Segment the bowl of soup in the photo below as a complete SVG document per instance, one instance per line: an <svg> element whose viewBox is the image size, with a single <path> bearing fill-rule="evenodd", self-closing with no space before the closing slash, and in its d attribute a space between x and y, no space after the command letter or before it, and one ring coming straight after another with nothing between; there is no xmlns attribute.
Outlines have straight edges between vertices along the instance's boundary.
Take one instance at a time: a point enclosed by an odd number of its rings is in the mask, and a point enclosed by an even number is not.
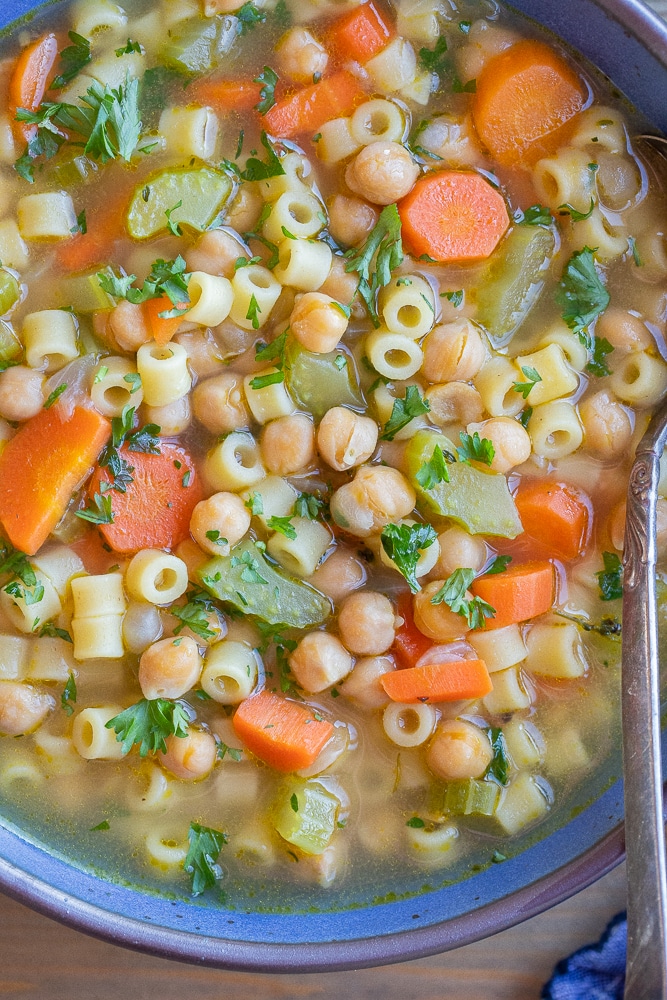
<svg viewBox="0 0 667 1000"><path fill-rule="evenodd" d="M622 856L619 711L624 496L634 448L667 390L664 162L650 135L662 129L667 36L661 21L635 4L447 3L236 2L231 0L82 0L37 7L10 3L0 53L0 883L7 893L80 929L158 954L230 968L276 970L356 967L424 955L474 940L542 910L609 870Z"/></svg>

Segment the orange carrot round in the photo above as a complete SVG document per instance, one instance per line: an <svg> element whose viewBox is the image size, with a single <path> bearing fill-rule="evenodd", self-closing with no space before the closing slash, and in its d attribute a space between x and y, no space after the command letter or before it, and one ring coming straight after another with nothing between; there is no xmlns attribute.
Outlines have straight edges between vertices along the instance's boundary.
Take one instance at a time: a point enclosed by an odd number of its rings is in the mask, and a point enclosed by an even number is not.
<svg viewBox="0 0 667 1000"><path fill-rule="evenodd" d="M327 33L326 40L337 58L347 61L354 60L363 64L385 48L395 34L389 17L375 3L369 0L342 17L334 23Z"/></svg>
<svg viewBox="0 0 667 1000"><path fill-rule="evenodd" d="M300 89L290 96L276 103L262 118L263 125L272 136L283 138L292 138L304 132L314 132L329 120L349 114L358 103L365 99L366 95L355 76L348 72L341 71L313 85Z"/></svg>
<svg viewBox="0 0 667 1000"><path fill-rule="evenodd" d="M486 629L494 629L529 620L550 610L554 599L555 577L553 564L544 560L514 565L501 573L479 577L470 585L472 593L493 607L496 613L494 617L487 620Z"/></svg>
<svg viewBox="0 0 667 1000"><path fill-rule="evenodd" d="M177 331L181 323L186 316L187 304L182 304L183 317L178 316L172 317L160 316L161 312L170 312L177 308L181 309L181 305L176 308L168 296L164 295L159 297L146 300L142 306L144 315L148 326L156 343L162 345L168 343Z"/></svg>
<svg viewBox="0 0 667 1000"><path fill-rule="evenodd" d="M475 126L482 141L497 160L510 165L529 153L534 158L547 152L547 139L584 108L588 95L584 83L552 48L542 42L526 39L518 42L490 60L479 75L472 104L472 113Z"/></svg>
<svg viewBox="0 0 667 1000"><path fill-rule="evenodd" d="M443 170L428 173L417 182L411 191L398 205L405 241L416 256L426 255L440 262L450 262L483 259L490 255L509 226L509 217L503 197L481 174L465 171Z"/></svg>
<svg viewBox="0 0 667 1000"><path fill-rule="evenodd" d="M550 480L535 479L522 483L514 498L525 533L541 543L547 551L566 560L574 559L582 553L590 535L592 520L592 509L590 501L583 492L573 487Z"/></svg>
<svg viewBox="0 0 667 1000"><path fill-rule="evenodd" d="M36 111L43 99L54 63L58 53L58 43L55 35L51 33L44 36L25 48L19 57L14 67L9 84L9 98L13 119L19 107L29 111ZM36 132L36 126L20 122L15 126L27 142Z"/></svg>
<svg viewBox="0 0 667 1000"><path fill-rule="evenodd" d="M264 689L239 704L233 719L234 729L237 735L254 755L276 770L287 773L299 770L312 765L334 732L333 724L319 717L309 706L289 700Z"/></svg>
<svg viewBox="0 0 667 1000"><path fill-rule="evenodd" d="M120 457L134 470L130 473L133 479L124 493L111 489L104 495L110 497L114 523L102 524L98 527L105 540L116 552L132 553L145 548L172 548L189 536L189 524L193 509L203 496L201 484L192 458L184 448L161 441L159 455L132 451L123 445L119 450ZM98 468L90 483L88 495L91 500L100 492L100 482L111 481L107 468Z"/></svg>
<svg viewBox="0 0 667 1000"><path fill-rule="evenodd" d="M483 697L491 691L493 686L488 670L484 662L479 659L462 659L464 660L430 663L423 666L388 672L380 677L380 681L386 693L393 701L406 704L446 702Z"/></svg>

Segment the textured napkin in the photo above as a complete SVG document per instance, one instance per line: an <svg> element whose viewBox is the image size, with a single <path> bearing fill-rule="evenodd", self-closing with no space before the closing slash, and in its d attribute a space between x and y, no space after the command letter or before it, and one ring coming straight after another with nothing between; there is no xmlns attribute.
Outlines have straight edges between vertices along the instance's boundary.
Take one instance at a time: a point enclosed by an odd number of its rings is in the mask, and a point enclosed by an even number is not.
<svg viewBox="0 0 667 1000"><path fill-rule="evenodd" d="M584 947L557 964L551 979L544 987L541 994L542 1000L623 1000L627 943L627 925L625 913L620 913L610 922L598 943Z"/></svg>

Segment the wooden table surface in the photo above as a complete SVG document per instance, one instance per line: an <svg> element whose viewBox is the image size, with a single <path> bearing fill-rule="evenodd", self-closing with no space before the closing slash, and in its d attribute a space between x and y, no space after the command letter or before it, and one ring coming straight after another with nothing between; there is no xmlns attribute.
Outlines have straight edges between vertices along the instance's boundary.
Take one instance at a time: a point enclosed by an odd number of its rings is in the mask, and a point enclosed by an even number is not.
<svg viewBox="0 0 667 1000"><path fill-rule="evenodd" d="M623 865L571 899L526 922L485 940L436 957L358 972L277 976L210 970L154 958L90 938L38 914L4 896L0 896L0 998L14 997L26 1000L182 1000L256 1000L258 995L264 1000L339 1000L341 994L360 1000L406 998L413 1000L539 1000L541 988L560 959L599 937L610 918L625 906L625 874ZM651 6L667 18L667 0L652 0Z"/></svg>

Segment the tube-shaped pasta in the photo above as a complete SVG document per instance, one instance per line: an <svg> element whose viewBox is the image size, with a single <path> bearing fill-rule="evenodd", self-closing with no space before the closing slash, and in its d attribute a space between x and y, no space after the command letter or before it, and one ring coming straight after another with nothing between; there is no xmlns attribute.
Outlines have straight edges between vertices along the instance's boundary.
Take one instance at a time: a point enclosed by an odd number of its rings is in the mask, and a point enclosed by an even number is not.
<svg viewBox="0 0 667 1000"><path fill-rule="evenodd" d="M125 581L129 594L137 600L148 602L155 605L168 605L184 594L188 585L188 573L186 564L176 556L158 549L144 549L133 557L126 570Z"/></svg>
<svg viewBox="0 0 667 1000"><path fill-rule="evenodd" d="M0 680L21 680L26 676L27 670L28 658L31 648L31 643L29 638L2 634L0 638Z"/></svg>
<svg viewBox="0 0 667 1000"><path fill-rule="evenodd" d="M503 670L495 671L493 679L493 690L483 698L483 704L488 711L494 714L499 714L521 710L529 707L533 699L523 683L523 679L515 665Z"/></svg>
<svg viewBox="0 0 667 1000"><path fill-rule="evenodd" d="M423 355L421 347L411 338L399 333L392 333L388 330L380 328L367 335L365 349L368 359L379 374L393 381L400 381L410 378L421 368L423 361Z"/></svg>
<svg viewBox="0 0 667 1000"><path fill-rule="evenodd" d="M262 385L258 388L253 387L253 382L278 374L278 368L268 368L245 377L244 386L246 401L253 416L257 422L263 424L279 417L290 415L296 411L296 406L289 394L284 379L266 385Z"/></svg>
<svg viewBox="0 0 667 1000"><path fill-rule="evenodd" d="M557 400L534 408L528 424L528 429L534 451L538 456L552 460L570 455L579 448L583 439L583 429L575 407L570 403L563 400Z"/></svg>
<svg viewBox="0 0 667 1000"><path fill-rule="evenodd" d="M91 38L102 31L113 31L122 30L127 22L127 16L122 8L109 0L101 0L93 6L86 0L77 0L72 11L72 21L74 30L79 34L87 38Z"/></svg>
<svg viewBox="0 0 667 1000"><path fill-rule="evenodd" d="M51 582L62 601L65 602L68 592L68 585L73 576L84 573L84 565L81 559L70 547L63 545L46 546L32 558L32 564L44 574Z"/></svg>
<svg viewBox="0 0 667 1000"><path fill-rule="evenodd" d="M29 788L34 791L43 785L45 777L41 770L29 758L12 760L4 764L0 772L0 789L6 793L10 793L14 786L23 786L23 789Z"/></svg>
<svg viewBox="0 0 667 1000"><path fill-rule="evenodd" d="M182 345L172 341L162 347L154 342L142 344L137 352L137 369L142 381L145 403L151 407L168 405L187 394L190 390L192 382L187 363L187 353Z"/></svg>
<svg viewBox="0 0 667 1000"><path fill-rule="evenodd" d="M8 114L2 114L0 117L0 162L10 165L15 162L17 156L16 145L11 120Z"/></svg>
<svg viewBox="0 0 667 1000"><path fill-rule="evenodd" d="M117 704L104 706L87 708L77 714L74 720L72 730L72 741L75 749L81 756L88 760L99 759L120 759L123 755L121 742L117 741L116 736L113 730L106 728L106 724L123 710Z"/></svg>
<svg viewBox="0 0 667 1000"><path fill-rule="evenodd" d="M269 519L273 517L286 517L292 513L298 496L297 490L285 479L278 476L268 476L257 485L241 494L241 498L255 510L255 514L266 527Z"/></svg>
<svg viewBox="0 0 667 1000"><path fill-rule="evenodd" d="M94 659L120 659L124 654L122 626L123 622L123 615L117 614L108 614L94 617L80 618L71 618L71 629L74 645L74 655L77 660Z"/></svg>
<svg viewBox="0 0 667 1000"><path fill-rule="evenodd" d="M96 370L91 389L91 398L97 409L107 417L119 417L126 406L131 405L138 407L143 399L143 388L135 366L129 359L120 357L106 357L100 364Z"/></svg>
<svg viewBox="0 0 667 1000"><path fill-rule="evenodd" d="M531 672L539 675L561 679L569 679L584 676L587 667L579 627L573 623L543 624L537 623L529 629L527 637L527 648L528 652L525 667Z"/></svg>
<svg viewBox="0 0 667 1000"><path fill-rule="evenodd" d="M591 213L589 217L574 224L571 229L568 240L569 246L576 251L587 247L594 247L595 258L604 264L620 257L627 252L628 246L627 231L622 227L612 225L597 206Z"/></svg>
<svg viewBox="0 0 667 1000"><path fill-rule="evenodd" d="M522 828L538 820L548 811L550 803L546 791L534 776L525 771L521 771L511 782L494 814L494 819L498 821L505 832L509 835L514 835Z"/></svg>
<svg viewBox="0 0 667 1000"><path fill-rule="evenodd" d="M567 362L574 371L583 372L589 360L587 348L576 335L563 322L559 321L551 326L538 343L538 350L545 348L552 344L558 345L561 349Z"/></svg>
<svg viewBox="0 0 667 1000"><path fill-rule="evenodd" d="M224 640L211 645L205 654L204 667L200 681L202 689L214 700L225 705L236 705L246 699L253 691L257 682L257 658L251 646L245 643L231 640Z"/></svg>
<svg viewBox="0 0 667 1000"><path fill-rule="evenodd" d="M259 823L244 828L234 834L235 855L245 865L258 865L269 867L275 864L276 860L275 851L269 831L265 831Z"/></svg>
<svg viewBox="0 0 667 1000"><path fill-rule="evenodd" d="M274 242L281 242L285 237L285 230L297 238L308 239L317 235L326 223L322 221L325 217L322 203L304 184L299 187L288 190L279 197L273 204L271 213L263 224L263 232L266 238Z"/></svg>
<svg viewBox="0 0 667 1000"><path fill-rule="evenodd" d="M365 63L365 69L369 74L376 90L385 93L394 93L412 82L416 74L417 64L415 51L410 42L403 38L397 37L379 53Z"/></svg>
<svg viewBox="0 0 667 1000"><path fill-rule="evenodd" d="M172 867L177 865L181 866L187 857L189 845L187 838L183 836L182 831L175 831L166 827L160 828L153 824L145 838L145 846L149 859L155 864L161 867Z"/></svg>
<svg viewBox="0 0 667 1000"><path fill-rule="evenodd" d="M32 633L36 621L47 622L58 616L62 610L62 605L54 586L45 574L36 569L35 576L36 580L35 587L27 588L18 581L13 581L0 591L0 607L11 622L19 631L26 633ZM33 599L41 594L39 601ZM10 586L12 592L7 591Z"/></svg>
<svg viewBox="0 0 667 1000"><path fill-rule="evenodd" d="M282 285L287 285L302 291L316 291L325 282L331 269L332 252L329 246L321 241L311 241L300 239L286 239L279 246L279 262L272 272Z"/></svg>
<svg viewBox="0 0 667 1000"><path fill-rule="evenodd" d="M662 397L667 387L667 366L662 360L643 351L637 351L620 357L609 379L609 386L620 400L640 408L654 406Z"/></svg>
<svg viewBox="0 0 667 1000"><path fill-rule="evenodd" d="M628 137L624 119L617 109L596 104L575 116L575 126L570 137L570 144L575 147L586 149L591 154L596 153L601 150L617 154L626 153L628 148Z"/></svg>
<svg viewBox="0 0 667 1000"><path fill-rule="evenodd" d="M594 189L594 173L590 167L590 154L573 147L561 147L555 155L538 161L533 170L533 178L536 189L541 199L552 209L557 209L562 206L568 204L583 215L589 211Z"/></svg>
<svg viewBox="0 0 667 1000"><path fill-rule="evenodd" d="M569 366L562 348L556 342L529 354L515 358L516 364L520 369L531 367L540 375L540 381L535 382L530 390L529 397L530 405L534 407L572 393L577 389L579 381L576 375Z"/></svg>
<svg viewBox="0 0 667 1000"><path fill-rule="evenodd" d="M282 287L270 270L260 265L252 264L237 270L231 282L234 298L230 313L231 320L238 326L246 330L255 330L260 328L268 321L272 309L280 295Z"/></svg>
<svg viewBox="0 0 667 1000"><path fill-rule="evenodd" d="M412 828L407 828L406 837L408 844L417 860L428 866L437 866L454 858L453 850L457 843L459 834L457 827L450 823L432 827Z"/></svg>
<svg viewBox="0 0 667 1000"><path fill-rule="evenodd" d="M406 120L404 111L393 101L378 98L365 102L356 109L350 118L350 131L353 139L360 146L367 145L376 141L388 141L401 142L405 136Z"/></svg>
<svg viewBox="0 0 667 1000"><path fill-rule="evenodd" d="M474 384L480 395L485 410L492 416L516 416L524 406L524 401L521 395L514 390L515 383L523 381L523 377L516 365L506 357L498 356L492 358L485 363L474 379Z"/></svg>
<svg viewBox="0 0 667 1000"><path fill-rule="evenodd" d="M123 590L123 575L119 573L107 573L109 574L79 576L72 580L71 586L74 603L74 616L81 619L97 617L101 615L121 615L125 612L127 605Z"/></svg>
<svg viewBox="0 0 667 1000"><path fill-rule="evenodd" d="M527 657L527 648L520 629L518 625L513 624L499 629L475 631L468 633L467 640L472 645L480 659L484 660L489 672L494 672L515 666Z"/></svg>
<svg viewBox="0 0 667 1000"><path fill-rule="evenodd" d="M59 370L78 356L77 333L77 322L72 314L63 310L43 310L25 316L22 327L22 336L26 351L26 361L29 367L43 370L48 374Z"/></svg>
<svg viewBox="0 0 667 1000"><path fill-rule="evenodd" d="M261 458L259 445L249 432L232 432L210 450L205 459L204 470L206 481L214 490L234 492L252 486L265 478L266 472Z"/></svg>
<svg viewBox="0 0 667 1000"><path fill-rule="evenodd" d="M126 796L127 804L132 811L148 812L164 809L173 792L169 778L161 768L156 765L145 762L137 776L140 786L128 785Z"/></svg>
<svg viewBox="0 0 667 1000"><path fill-rule="evenodd" d="M272 535L267 544L267 552L289 572L300 577L310 577L314 572L319 562L331 543L332 538L329 529L319 522L301 517L293 517L290 524L297 537L291 538L279 532Z"/></svg>
<svg viewBox="0 0 667 1000"><path fill-rule="evenodd" d="M0 259L7 266L22 270L27 266L30 256L28 247L21 235L18 225L12 217L0 220Z"/></svg>
<svg viewBox="0 0 667 1000"><path fill-rule="evenodd" d="M169 107L162 110L157 131L165 138L168 152L185 157L196 157L203 160L209 160L214 154L218 130L218 120L211 108L194 106L184 107Z"/></svg>
<svg viewBox="0 0 667 1000"><path fill-rule="evenodd" d="M433 732L436 722L436 713L433 705L421 704L403 704L396 702L386 705L382 718L382 725L385 733L392 742L401 747L416 747L426 742Z"/></svg>
<svg viewBox="0 0 667 1000"><path fill-rule="evenodd" d="M63 191L25 195L17 202L17 218L21 237L27 240L71 239L77 227L77 218L71 196Z"/></svg>
<svg viewBox="0 0 667 1000"><path fill-rule="evenodd" d="M71 643L62 638L45 636L32 641L26 671L26 677L31 680L42 681L66 682L70 674L76 674L76 667L73 655L73 648Z"/></svg>
<svg viewBox="0 0 667 1000"><path fill-rule="evenodd" d="M188 283L188 293L191 304L187 312L187 321L204 326L215 327L224 321L229 315L234 298L234 292L230 280L225 277L214 275L201 271L193 271L190 276Z"/></svg>
<svg viewBox="0 0 667 1000"><path fill-rule="evenodd" d="M544 750L544 742L538 729L531 723L515 717L503 726L503 734L513 763L519 768L530 768L538 766L541 762Z"/></svg>
<svg viewBox="0 0 667 1000"><path fill-rule="evenodd" d="M426 334L433 328L435 320L435 302L432 288L426 280L417 275L401 275L380 291L379 308L386 327L393 333L401 334L413 340L417 340Z"/></svg>
<svg viewBox="0 0 667 1000"><path fill-rule="evenodd" d="M317 156L326 164L332 166L354 155L361 147L352 134L350 118L337 118L324 123L320 129L320 137L317 143Z"/></svg>
<svg viewBox="0 0 667 1000"><path fill-rule="evenodd" d="M309 160L295 151L291 151L281 158L281 166L284 172L280 175L266 179L260 183L261 194L267 202L274 202L282 195L289 192L299 191L303 189L308 193L309 189L304 182L311 170Z"/></svg>

